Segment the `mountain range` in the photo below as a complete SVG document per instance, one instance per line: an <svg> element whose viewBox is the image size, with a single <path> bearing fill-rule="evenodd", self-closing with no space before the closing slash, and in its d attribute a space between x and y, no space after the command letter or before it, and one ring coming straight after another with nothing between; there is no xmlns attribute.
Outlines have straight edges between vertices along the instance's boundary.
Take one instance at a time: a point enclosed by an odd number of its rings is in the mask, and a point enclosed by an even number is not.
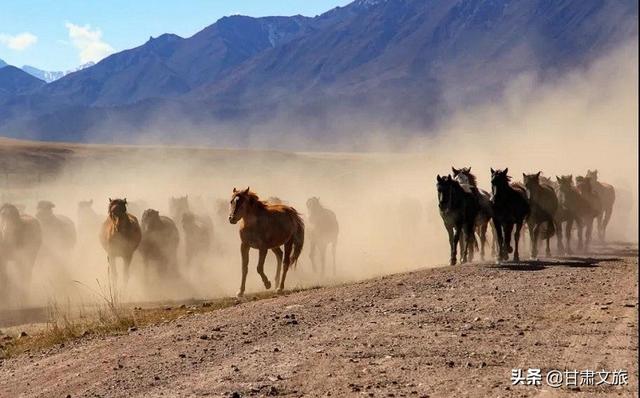
<svg viewBox="0 0 640 398"><path fill-rule="evenodd" d="M524 72L534 72L543 78L581 67L629 39L637 38L638 2L625 0L359 0L312 18L303 16L255 18L237 15L223 18L187 39L170 33L151 39L140 46L111 55L99 63L45 84L25 78L25 71L0 69L0 134L14 137L72 141L132 141L165 138L178 142L191 130L216 142L239 144L255 133L278 135L283 128L294 134L329 140L343 134L367 134L349 131L358 120L363 129L373 126L427 129L457 107L498 97L508 80Z"/></svg>

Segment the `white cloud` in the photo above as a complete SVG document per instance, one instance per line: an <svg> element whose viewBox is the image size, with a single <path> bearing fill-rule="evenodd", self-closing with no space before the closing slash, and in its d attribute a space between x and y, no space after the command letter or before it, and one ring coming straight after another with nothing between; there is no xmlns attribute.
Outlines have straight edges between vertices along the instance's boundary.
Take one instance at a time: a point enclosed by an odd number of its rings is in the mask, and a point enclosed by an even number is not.
<svg viewBox="0 0 640 398"><path fill-rule="evenodd" d="M28 32L24 32L14 35L4 34L0 34L0 43L10 49L20 51L24 50L36 43L38 39L34 34Z"/></svg>
<svg viewBox="0 0 640 398"><path fill-rule="evenodd" d="M64 24L67 29L70 41L79 51L79 57L82 64L90 62L98 62L115 51L112 46L102 40L102 32L98 29L94 29L92 30L90 25L81 26L68 22Z"/></svg>

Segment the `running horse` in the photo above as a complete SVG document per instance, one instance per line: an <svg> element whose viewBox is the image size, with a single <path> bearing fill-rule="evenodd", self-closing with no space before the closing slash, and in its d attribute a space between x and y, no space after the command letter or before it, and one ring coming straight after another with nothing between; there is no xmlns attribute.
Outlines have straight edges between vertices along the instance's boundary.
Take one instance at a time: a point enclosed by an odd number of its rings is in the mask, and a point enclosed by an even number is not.
<svg viewBox="0 0 640 398"><path fill-rule="evenodd" d="M107 254L107 258L109 265L109 272L111 283L115 286L117 279L116 259L119 257L123 259L124 265L124 283L126 287L128 281L130 264L134 253L140 244L142 237L141 229L136 217L127 212L127 200L126 199L109 199L108 213L108 217L103 223L100 235L100 241Z"/></svg>
<svg viewBox="0 0 640 398"><path fill-rule="evenodd" d="M465 263L473 260L473 252L475 244L475 238L474 231L477 217L480 207L476 193L467 185L463 185L449 175L442 177L437 174L437 182L436 186L438 195L438 205L440 214L448 234L450 247L450 265L455 265L457 262L457 247L460 243L461 258L461 262Z"/></svg>
<svg viewBox="0 0 640 398"><path fill-rule="evenodd" d="M20 214L17 207L11 204L5 204L0 207L0 293L4 294L7 287L7 282L6 267L8 262L14 262L22 280L21 282L26 290L31 282L32 273L35 262L42 243L42 234L40 224L38 220L30 216Z"/></svg>
<svg viewBox="0 0 640 398"><path fill-rule="evenodd" d="M508 174L508 168L501 170L495 170L491 167L492 201L494 218L494 222L496 230L499 250L498 255L498 262L508 259L509 253L513 252L513 261L519 261L519 247L520 234L524 221L529 216L530 208L525 187L517 183L511 183L511 178ZM513 232L515 251L511 246L512 230Z"/></svg>
<svg viewBox="0 0 640 398"><path fill-rule="evenodd" d="M236 224L241 221L239 233L241 239L242 273L241 285L237 295L240 297L244 295L249 258L249 248L259 249L259 257L257 270L266 289L270 289L271 284L264 272L264 263L268 250L272 250L276 256L278 261L275 282L278 287L277 292L283 292L285 280L290 266L295 266L302 250L304 243L304 223L298 212L292 207L285 205L274 205L261 201L258 196L248 188L244 190L237 190L234 187L230 203L229 223ZM282 264L284 265L281 280L280 273ZM281 248L284 244L284 256Z"/></svg>
<svg viewBox="0 0 640 398"><path fill-rule="evenodd" d="M471 173L471 167L464 167L460 169L452 168L453 176L460 184L473 187L473 192L476 194L479 205L479 210L475 220L476 229L480 238L480 255L483 262L485 258L485 245L487 240L486 235L488 227L491 223L493 230L492 254L495 254L496 238L496 233L492 223L493 213L493 209L491 203L491 195L484 190L479 188L477 184L477 180L475 175Z"/></svg>

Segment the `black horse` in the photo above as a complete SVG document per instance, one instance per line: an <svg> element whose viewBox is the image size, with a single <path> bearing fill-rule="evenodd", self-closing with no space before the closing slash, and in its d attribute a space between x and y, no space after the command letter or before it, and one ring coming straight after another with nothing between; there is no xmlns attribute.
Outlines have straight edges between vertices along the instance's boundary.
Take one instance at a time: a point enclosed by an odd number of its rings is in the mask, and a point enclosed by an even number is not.
<svg viewBox="0 0 640 398"><path fill-rule="evenodd" d="M526 189L530 207L530 212L527 221L531 242L531 258L536 259L538 254L537 245L541 231L544 235L542 236L546 241L546 249L545 253L548 258L551 254L550 245L550 239L556 232L556 215L558 211L559 202L553 186L543 183L540 178L541 172L531 174L527 174L523 173L523 181ZM558 246L561 247L562 243L561 237L558 241Z"/></svg>
<svg viewBox="0 0 640 398"><path fill-rule="evenodd" d="M441 216L448 233L451 252L450 264L455 265L457 261L457 246L460 242L460 247L462 259L462 263L473 260L473 253L475 242L474 229L477 215L479 211L479 207L477 196L471 186L461 184L449 175L444 177L437 175L438 204Z"/></svg>
<svg viewBox="0 0 640 398"><path fill-rule="evenodd" d="M491 203L491 195L484 190L478 188L476 176L471 173L471 167L467 167L459 169L452 167L453 175L455 179L463 185L469 185L473 187L473 192L476 194L479 206L479 210L477 215L475 224L477 232L480 238L480 252L481 258L484 262L485 256L485 245L487 240L486 235L488 227L493 217L493 211ZM495 254L495 228L493 228L493 235L492 254Z"/></svg>
<svg viewBox="0 0 640 398"><path fill-rule="evenodd" d="M498 255L498 261L508 260L509 254L514 250L511 246L511 235L515 225L514 241L515 245L515 249L513 257L514 261L519 261L519 257L518 244L523 223L529 214L530 210L525 188L519 184L510 182L511 178L508 174L508 168L501 170L495 170L491 167L492 203L494 218L499 250Z"/></svg>

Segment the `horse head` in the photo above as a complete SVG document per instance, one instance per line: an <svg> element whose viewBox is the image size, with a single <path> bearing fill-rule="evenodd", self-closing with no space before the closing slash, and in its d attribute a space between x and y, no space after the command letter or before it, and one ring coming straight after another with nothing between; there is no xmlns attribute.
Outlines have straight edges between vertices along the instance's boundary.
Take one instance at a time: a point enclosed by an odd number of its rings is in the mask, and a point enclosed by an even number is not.
<svg viewBox="0 0 640 398"><path fill-rule="evenodd" d="M39 218L43 217L48 217L53 216L53 209L56 205L50 201L43 200L38 202L37 207L37 212L36 216Z"/></svg>
<svg viewBox="0 0 640 398"><path fill-rule="evenodd" d="M307 200L306 205L310 212L311 212L321 207L319 197L312 197Z"/></svg>
<svg viewBox="0 0 640 398"><path fill-rule="evenodd" d="M456 169L455 167L452 167L453 177L459 182L466 185L477 186L476 176L471 173L471 167L464 167L460 169Z"/></svg>
<svg viewBox="0 0 640 398"><path fill-rule="evenodd" d="M255 193L251 192L249 187L245 190L238 190L234 187L230 203L229 223L235 224L246 215L247 210L251 203L258 201L258 197Z"/></svg>
<svg viewBox="0 0 640 398"><path fill-rule="evenodd" d="M169 212L174 219L178 219L186 212L190 211L189 200L188 195L180 197L171 197L169 201Z"/></svg>
<svg viewBox="0 0 640 398"><path fill-rule="evenodd" d="M437 184L436 184L438 195L438 205L441 211L449 210L452 206L455 193L457 189L461 189L459 182L454 179L451 175L441 177L440 175L437 175Z"/></svg>
<svg viewBox="0 0 640 398"><path fill-rule="evenodd" d="M540 182L541 172L536 172L538 173L528 174L523 173L523 182L527 190L532 190L537 188L540 187Z"/></svg>
<svg viewBox="0 0 640 398"><path fill-rule="evenodd" d="M508 186L512 178L508 175L508 168L501 170L499 169L495 170L491 167L491 176L492 194L495 196L498 191Z"/></svg>
<svg viewBox="0 0 640 398"><path fill-rule="evenodd" d="M128 217L127 212L127 202L126 198L122 199L113 199L109 198L109 203L108 214L110 218L114 224L116 233L119 230L121 222Z"/></svg>
<svg viewBox="0 0 640 398"><path fill-rule="evenodd" d="M160 216L158 211L153 209L146 209L143 213L141 220L141 226L144 233L154 228L160 221Z"/></svg>
<svg viewBox="0 0 640 398"><path fill-rule="evenodd" d="M597 182L598 180L598 170L596 169L592 170L588 170L586 174L586 178L592 179L592 181Z"/></svg>

